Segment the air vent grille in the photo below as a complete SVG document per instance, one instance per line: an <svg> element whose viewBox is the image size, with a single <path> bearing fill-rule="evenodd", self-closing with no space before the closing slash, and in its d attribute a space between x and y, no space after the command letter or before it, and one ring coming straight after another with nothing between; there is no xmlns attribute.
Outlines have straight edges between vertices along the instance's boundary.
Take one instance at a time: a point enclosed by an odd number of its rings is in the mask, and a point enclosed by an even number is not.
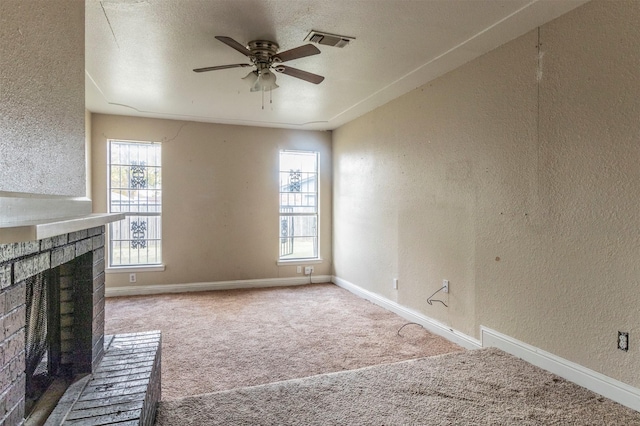
<svg viewBox="0 0 640 426"><path fill-rule="evenodd" d="M356 39L354 37L344 36L326 33L314 30L312 30L305 39L305 41L309 41L314 43L341 48L343 48L348 45L352 41Z"/></svg>

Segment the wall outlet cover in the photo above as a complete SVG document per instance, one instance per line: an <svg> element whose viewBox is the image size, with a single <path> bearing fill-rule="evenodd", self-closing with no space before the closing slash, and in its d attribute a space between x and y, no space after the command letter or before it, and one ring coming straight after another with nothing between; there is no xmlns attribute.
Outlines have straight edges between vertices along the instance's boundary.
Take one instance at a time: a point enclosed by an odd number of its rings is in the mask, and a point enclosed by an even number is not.
<svg viewBox="0 0 640 426"><path fill-rule="evenodd" d="M623 332L619 331L618 334L618 341L617 345L618 349L622 350L626 352L629 348L629 333L627 332Z"/></svg>

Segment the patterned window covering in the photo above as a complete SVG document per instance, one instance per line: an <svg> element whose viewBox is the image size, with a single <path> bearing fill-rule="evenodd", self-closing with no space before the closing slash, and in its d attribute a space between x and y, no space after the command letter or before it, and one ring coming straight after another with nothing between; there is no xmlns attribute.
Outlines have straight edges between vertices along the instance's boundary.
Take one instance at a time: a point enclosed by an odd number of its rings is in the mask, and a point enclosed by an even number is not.
<svg viewBox="0 0 640 426"><path fill-rule="evenodd" d="M109 267L126 266L157 265L162 263L161 250L161 220L162 198L161 149L160 143L110 140L108 145L109 149L108 163L109 175L108 183L109 203L109 212L121 212L127 214L124 220L110 224L108 237L109 243Z"/></svg>

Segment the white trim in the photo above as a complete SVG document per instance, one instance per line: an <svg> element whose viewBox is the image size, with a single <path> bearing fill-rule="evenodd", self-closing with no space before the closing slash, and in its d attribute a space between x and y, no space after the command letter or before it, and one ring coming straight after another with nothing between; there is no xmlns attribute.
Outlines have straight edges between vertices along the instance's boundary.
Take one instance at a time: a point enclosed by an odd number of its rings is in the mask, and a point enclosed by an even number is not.
<svg viewBox="0 0 640 426"><path fill-rule="evenodd" d="M577 384L634 410L640 411L640 389L636 388L548 352L481 325L481 339L483 347L496 347L515 356Z"/></svg>
<svg viewBox="0 0 640 426"><path fill-rule="evenodd" d="M26 222L30 225L35 223L52 222L61 219L87 216L92 213L92 202L90 198L82 197L21 193L14 192L0 191L0 225L15 226L19 226Z"/></svg>
<svg viewBox="0 0 640 426"><path fill-rule="evenodd" d="M165 264L154 264L152 265L140 265L118 266L113 266L105 268L105 273L109 274L116 273L132 273L141 272L139 273L148 272L161 272L165 271Z"/></svg>
<svg viewBox="0 0 640 426"><path fill-rule="evenodd" d="M332 282L345 289L380 306L397 314L406 319L421 325L430 331L469 349L478 349L482 347L495 347L520 358L526 361L632 409L640 412L640 389L636 388L543 350L481 325L481 342L422 314L405 307L384 297L369 291L338 277L332 276Z"/></svg>
<svg viewBox="0 0 640 426"><path fill-rule="evenodd" d="M6 244L16 242L40 240L55 236L102 226L111 222L117 221L123 219L124 215L117 213L99 213L76 217L61 218L42 221L33 221L20 223L16 223L8 225L0 224L0 244Z"/></svg>
<svg viewBox="0 0 640 426"><path fill-rule="evenodd" d="M327 275L317 275L315 276L262 279L210 282L177 284L138 286L116 287L107 287L105 291L107 297L142 295L191 292L216 290L245 289L286 286L299 285L303 285L313 283L324 283L331 282L331 276Z"/></svg>
<svg viewBox="0 0 640 426"><path fill-rule="evenodd" d="M324 262L324 260L320 258L310 258L308 259L303 259L279 260L275 263L279 266L304 265L305 264L320 264Z"/></svg>
<svg viewBox="0 0 640 426"><path fill-rule="evenodd" d="M332 282L341 287L388 310L393 312L408 320L419 324L432 333L439 335L459 345L468 349L480 349L481 345L480 341L420 313L399 304L384 297L364 289L339 277L333 276Z"/></svg>

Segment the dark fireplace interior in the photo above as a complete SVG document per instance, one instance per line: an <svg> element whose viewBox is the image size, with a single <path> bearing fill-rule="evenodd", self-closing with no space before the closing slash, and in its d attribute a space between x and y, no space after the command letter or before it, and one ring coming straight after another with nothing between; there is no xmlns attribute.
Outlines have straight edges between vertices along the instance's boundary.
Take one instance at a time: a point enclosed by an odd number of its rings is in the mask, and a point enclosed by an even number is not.
<svg viewBox="0 0 640 426"><path fill-rule="evenodd" d="M91 262L91 254L87 253L67 263L37 274L25 280L26 304L25 338L25 416L29 415L37 402L46 392L52 383L56 381L56 393L66 389L73 379L73 343L72 339L74 320L74 290L73 281L79 267L84 263Z"/></svg>
<svg viewBox="0 0 640 426"><path fill-rule="evenodd" d="M36 401L41 397L52 382L57 373L56 362L49 357L59 358L59 353L55 354L53 347L55 345L52 331L58 328L53 310L52 296L57 290L50 277L51 273L43 272L27 279L25 284L26 288L25 355L26 391L25 402L25 414L27 415L31 412Z"/></svg>
<svg viewBox="0 0 640 426"><path fill-rule="evenodd" d="M29 416L43 395L48 394L48 399L57 399L50 393L61 394L73 381L77 375L83 375L91 371L82 358L82 327L87 321L91 324L91 316L83 315L81 306L92 306L91 294L82 290L83 270L92 264L92 253L89 252L59 266L39 273L25 280L26 299L25 346L25 417Z"/></svg>

